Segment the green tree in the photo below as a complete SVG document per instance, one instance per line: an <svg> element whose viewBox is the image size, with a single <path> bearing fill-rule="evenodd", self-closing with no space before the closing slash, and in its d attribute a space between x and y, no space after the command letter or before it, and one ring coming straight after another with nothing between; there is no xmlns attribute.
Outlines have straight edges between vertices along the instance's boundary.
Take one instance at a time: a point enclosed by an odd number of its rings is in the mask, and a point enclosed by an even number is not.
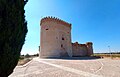
<svg viewBox="0 0 120 77"><path fill-rule="evenodd" d="M30 56L31 55L27 54L26 53L25 58L29 58Z"/></svg>
<svg viewBox="0 0 120 77"><path fill-rule="evenodd" d="M27 29L27 23L25 19L24 13L25 13L24 7L28 0L0 0L0 77L8 77L13 71L13 70L17 64L19 59L20 53L25 40L26 35L28 30Z"/></svg>

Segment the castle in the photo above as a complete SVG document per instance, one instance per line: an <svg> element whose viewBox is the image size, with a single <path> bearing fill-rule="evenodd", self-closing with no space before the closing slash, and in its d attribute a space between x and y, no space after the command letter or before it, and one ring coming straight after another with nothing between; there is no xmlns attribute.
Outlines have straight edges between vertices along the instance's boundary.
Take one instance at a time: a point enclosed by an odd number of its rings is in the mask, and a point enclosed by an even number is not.
<svg viewBox="0 0 120 77"><path fill-rule="evenodd" d="M39 51L40 57L72 57L76 56L74 57L85 56L89 56L93 54L93 51L92 42L88 42L85 44L79 44L78 42L72 43L71 42L71 24L64 21L60 19L53 17L44 17L46 18L42 18L40 24L41 28L40 32L41 30L40 34L41 38L40 36L40 49Z"/></svg>

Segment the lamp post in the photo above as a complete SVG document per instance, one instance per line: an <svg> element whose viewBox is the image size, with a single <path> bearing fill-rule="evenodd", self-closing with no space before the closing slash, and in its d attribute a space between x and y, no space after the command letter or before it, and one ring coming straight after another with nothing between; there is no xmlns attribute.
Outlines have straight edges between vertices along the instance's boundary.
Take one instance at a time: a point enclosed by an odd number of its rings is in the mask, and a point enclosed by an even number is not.
<svg viewBox="0 0 120 77"><path fill-rule="evenodd" d="M111 59L112 57L110 46L108 46L110 55Z"/></svg>

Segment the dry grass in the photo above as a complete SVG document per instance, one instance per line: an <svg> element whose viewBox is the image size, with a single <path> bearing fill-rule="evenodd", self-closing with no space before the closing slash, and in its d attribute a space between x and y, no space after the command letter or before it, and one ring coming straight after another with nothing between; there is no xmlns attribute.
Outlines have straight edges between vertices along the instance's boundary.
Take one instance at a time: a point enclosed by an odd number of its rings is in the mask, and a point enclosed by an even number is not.
<svg viewBox="0 0 120 77"><path fill-rule="evenodd" d="M27 63L33 59L31 58L27 58L25 59L21 59L19 60L17 65L19 65L17 66L23 65Z"/></svg>
<svg viewBox="0 0 120 77"><path fill-rule="evenodd" d="M116 59L114 58L120 59L120 54L104 54L100 53L102 54L94 54L94 56L98 56L102 58L109 58Z"/></svg>

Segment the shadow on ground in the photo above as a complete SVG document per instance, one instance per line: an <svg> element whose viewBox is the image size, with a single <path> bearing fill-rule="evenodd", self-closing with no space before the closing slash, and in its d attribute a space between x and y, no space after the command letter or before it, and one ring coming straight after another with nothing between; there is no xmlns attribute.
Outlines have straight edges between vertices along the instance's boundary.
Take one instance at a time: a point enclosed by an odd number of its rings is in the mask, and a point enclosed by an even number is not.
<svg viewBox="0 0 120 77"><path fill-rule="evenodd" d="M90 57L53 57L41 58L44 59L57 59L70 60L92 60L97 59L101 59L101 57L97 56L92 56Z"/></svg>

